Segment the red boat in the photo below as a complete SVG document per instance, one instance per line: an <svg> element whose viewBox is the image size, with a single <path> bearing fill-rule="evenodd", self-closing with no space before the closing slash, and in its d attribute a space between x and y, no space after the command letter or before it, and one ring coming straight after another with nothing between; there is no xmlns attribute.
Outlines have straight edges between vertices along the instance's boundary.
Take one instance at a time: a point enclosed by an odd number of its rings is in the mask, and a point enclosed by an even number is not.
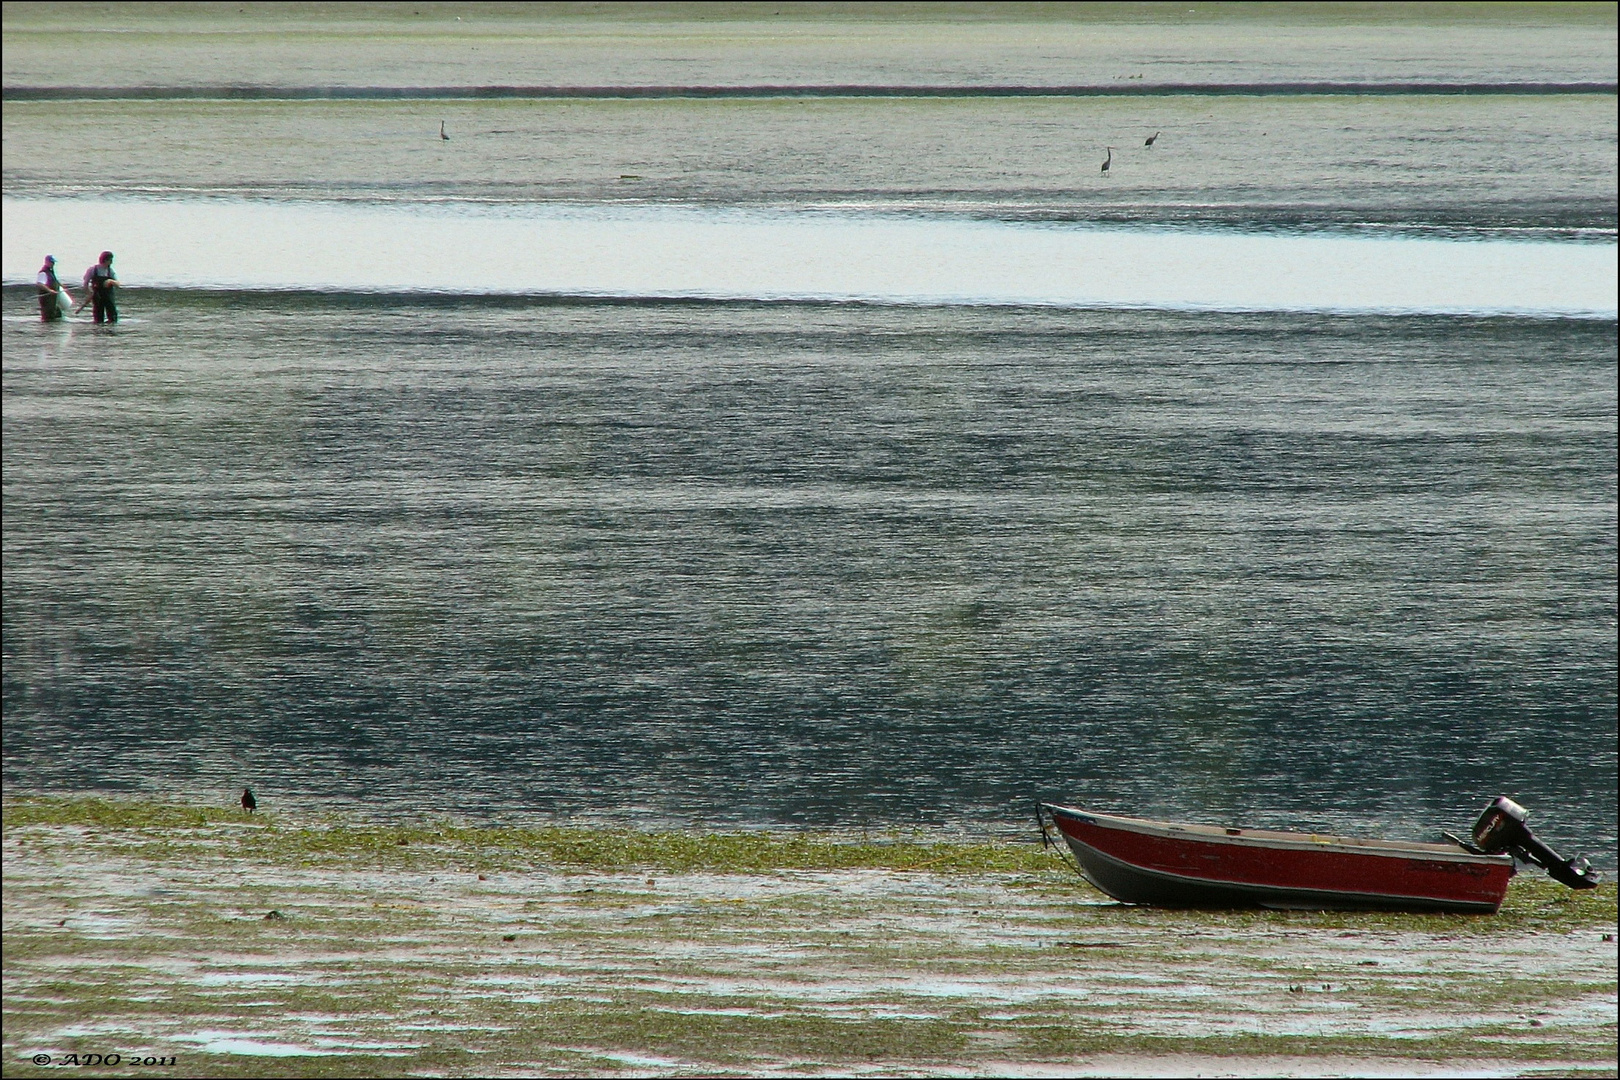
<svg viewBox="0 0 1620 1080"><path fill-rule="evenodd" d="M1126 903L1174 907L1259 907L1289 909L1365 909L1493 913L1500 907L1515 869L1514 856L1545 866L1554 877L1578 889L1597 883L1585 860L1562 860L1527 832L1524 809L1506 798L1495 800L1474 828L1475 845L1453 838L1454 844L1406 842L1151 821L1041 803L1076 857L1080 872L1103 892Z"/></svg>

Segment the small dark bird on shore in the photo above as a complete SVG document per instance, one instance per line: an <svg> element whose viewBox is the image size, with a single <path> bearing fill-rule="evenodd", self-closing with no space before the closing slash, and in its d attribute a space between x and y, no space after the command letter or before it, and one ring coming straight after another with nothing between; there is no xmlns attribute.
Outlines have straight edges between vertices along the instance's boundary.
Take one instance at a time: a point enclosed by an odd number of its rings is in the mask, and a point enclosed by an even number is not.
<svg viewBox="0 0 1620 1080"><path fill-rule="evenodd" d="M247 812L251 813L255 811L257 803L254 795L250 788L244 788L240 800L242 808Z"/></svg>
<svg viewBox="0 0 1620 1080"><path fill-rule="evenodd" d="M1108 152L1107 158L1101 167L1101 173L1105 176L1109 174L1111 166L1112 146L1106 148Z"/></svg>
<svg viewBox="0 0 1620 1080"><path fill-rule="evenodd" d="M443 141L449 141L449 137L445 128L445 122L441 120L441 126L439 136Z"/></svg>
<svg viewBox="0 0 1620 1080"><path fill-rule="evenodd" d="M1152 136L1148 137L1145 141L1144 146L1149 148L1153 147L1161 132L1156 131Z"/></svg>

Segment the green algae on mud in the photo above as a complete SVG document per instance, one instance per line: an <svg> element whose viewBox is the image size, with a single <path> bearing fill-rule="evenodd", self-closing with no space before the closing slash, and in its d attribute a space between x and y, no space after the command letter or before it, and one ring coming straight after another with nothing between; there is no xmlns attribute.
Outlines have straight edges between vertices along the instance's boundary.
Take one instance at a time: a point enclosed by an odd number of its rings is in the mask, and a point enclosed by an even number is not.
<svg viewBox="0 0 1620 1080"><path fill-rule="evenodd" d="M1269 1073L1285 1060L1490 1063L1480 1075L1600 1069L1614 1056L1613 886L1579 896L1521 877L1501 917L1343 913L1162 911L1115 905L1082 884L1060 858L1033 845L757 835L700 836L291 819L147 802L39 798L5 804L5 1074L32 1076L31 1055L116 1052L174 1055L188 1073L225 1076L728 1074L847 1072L914 1075L948 1068L995 1075L1021 1067L1113 1074L1144 1061L1239 1059Z"/></svg>
<svg viewBox="0 0 1620 1080"><path fill-rule="evenodd" d="M657 832L579 827L468 827L445 822L425 824L366 824L337 821L283 825L273 817L212 808L94 799L25 798L4 804L4 826L7 830L32 825L78 826L138 834L123 841L147 857L177 855L197 844L232 843L241 854L285 862L349 861L367 857L388 865L475 864L481 868L547 865L597 870L644 867L668 871L748 872L784 869L868 869L985 872L1025 872L1049 869L1052 861L1036 848L1010 844L932 842L910 837L860 841L818 834ZM178 828L204 831L177 834ZM241 825L239 829L205 827Z"/></svg>
<svg viewBox="0 0 1620 1080"><path fill-rule="evenodd" d="M735 873L779 871L887 870L1021 875L1011 886L1098 898L1091 887L1068 872L1060 852L1031 843L932 841L913 835L855 839L827 834L658 832L580 827L472 827L448 822L389 824L344 820L284 822L274 816L211 807L95 798L25 797L5 802L2 822L7 833L33 826L74 826L106 832L103 841L132 856L160 862L210 853L290 866L365 865L419 869L438 867L488 871L529 869ZM1232 929L1306 925L1318 928L1377 927L1462 932L1539 930L1553 932L1620 919L1614 883L1587 891L1572 891L1532 872L1517 876L1501 911L1493 919L1467 915L1366 912L1282 912L1258 910L1175 912L1173 918ZM1121 907L1115 916L1150 921L1171 917L1171 912Z"/></svg>

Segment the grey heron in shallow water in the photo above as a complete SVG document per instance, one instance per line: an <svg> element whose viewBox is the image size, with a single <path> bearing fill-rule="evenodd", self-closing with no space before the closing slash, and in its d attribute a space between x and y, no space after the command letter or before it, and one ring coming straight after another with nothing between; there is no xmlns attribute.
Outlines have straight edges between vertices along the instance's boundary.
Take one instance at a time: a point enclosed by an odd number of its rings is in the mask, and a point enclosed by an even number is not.
<svg viewBox="0 0 1620 1080"><path fill-rule="evenodd" d="M1107 147L1108 154L1107 158L1101 167L1101 173L1105 176L1109 175L1111 166L1111 158L1113 147Z"/></svg>

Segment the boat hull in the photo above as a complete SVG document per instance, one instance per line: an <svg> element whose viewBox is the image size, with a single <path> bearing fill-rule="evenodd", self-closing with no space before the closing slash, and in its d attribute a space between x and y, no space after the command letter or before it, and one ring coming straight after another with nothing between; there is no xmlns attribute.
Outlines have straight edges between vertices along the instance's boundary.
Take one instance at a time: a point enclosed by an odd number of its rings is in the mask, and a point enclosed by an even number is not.
<svg viewBox="0 0 1620 1080"><path fill-rule="evenodd" d="M1164 823L1047 805L1047 810L1078 861L1082 874L1105 893L1127 903L1169 907L1237 908L1252 907L1311 910L1375 910L1492 913L1501 905L1514 870L1511 856L1474 854L1444 845L1351 839L1342 837Z"/></svg>

